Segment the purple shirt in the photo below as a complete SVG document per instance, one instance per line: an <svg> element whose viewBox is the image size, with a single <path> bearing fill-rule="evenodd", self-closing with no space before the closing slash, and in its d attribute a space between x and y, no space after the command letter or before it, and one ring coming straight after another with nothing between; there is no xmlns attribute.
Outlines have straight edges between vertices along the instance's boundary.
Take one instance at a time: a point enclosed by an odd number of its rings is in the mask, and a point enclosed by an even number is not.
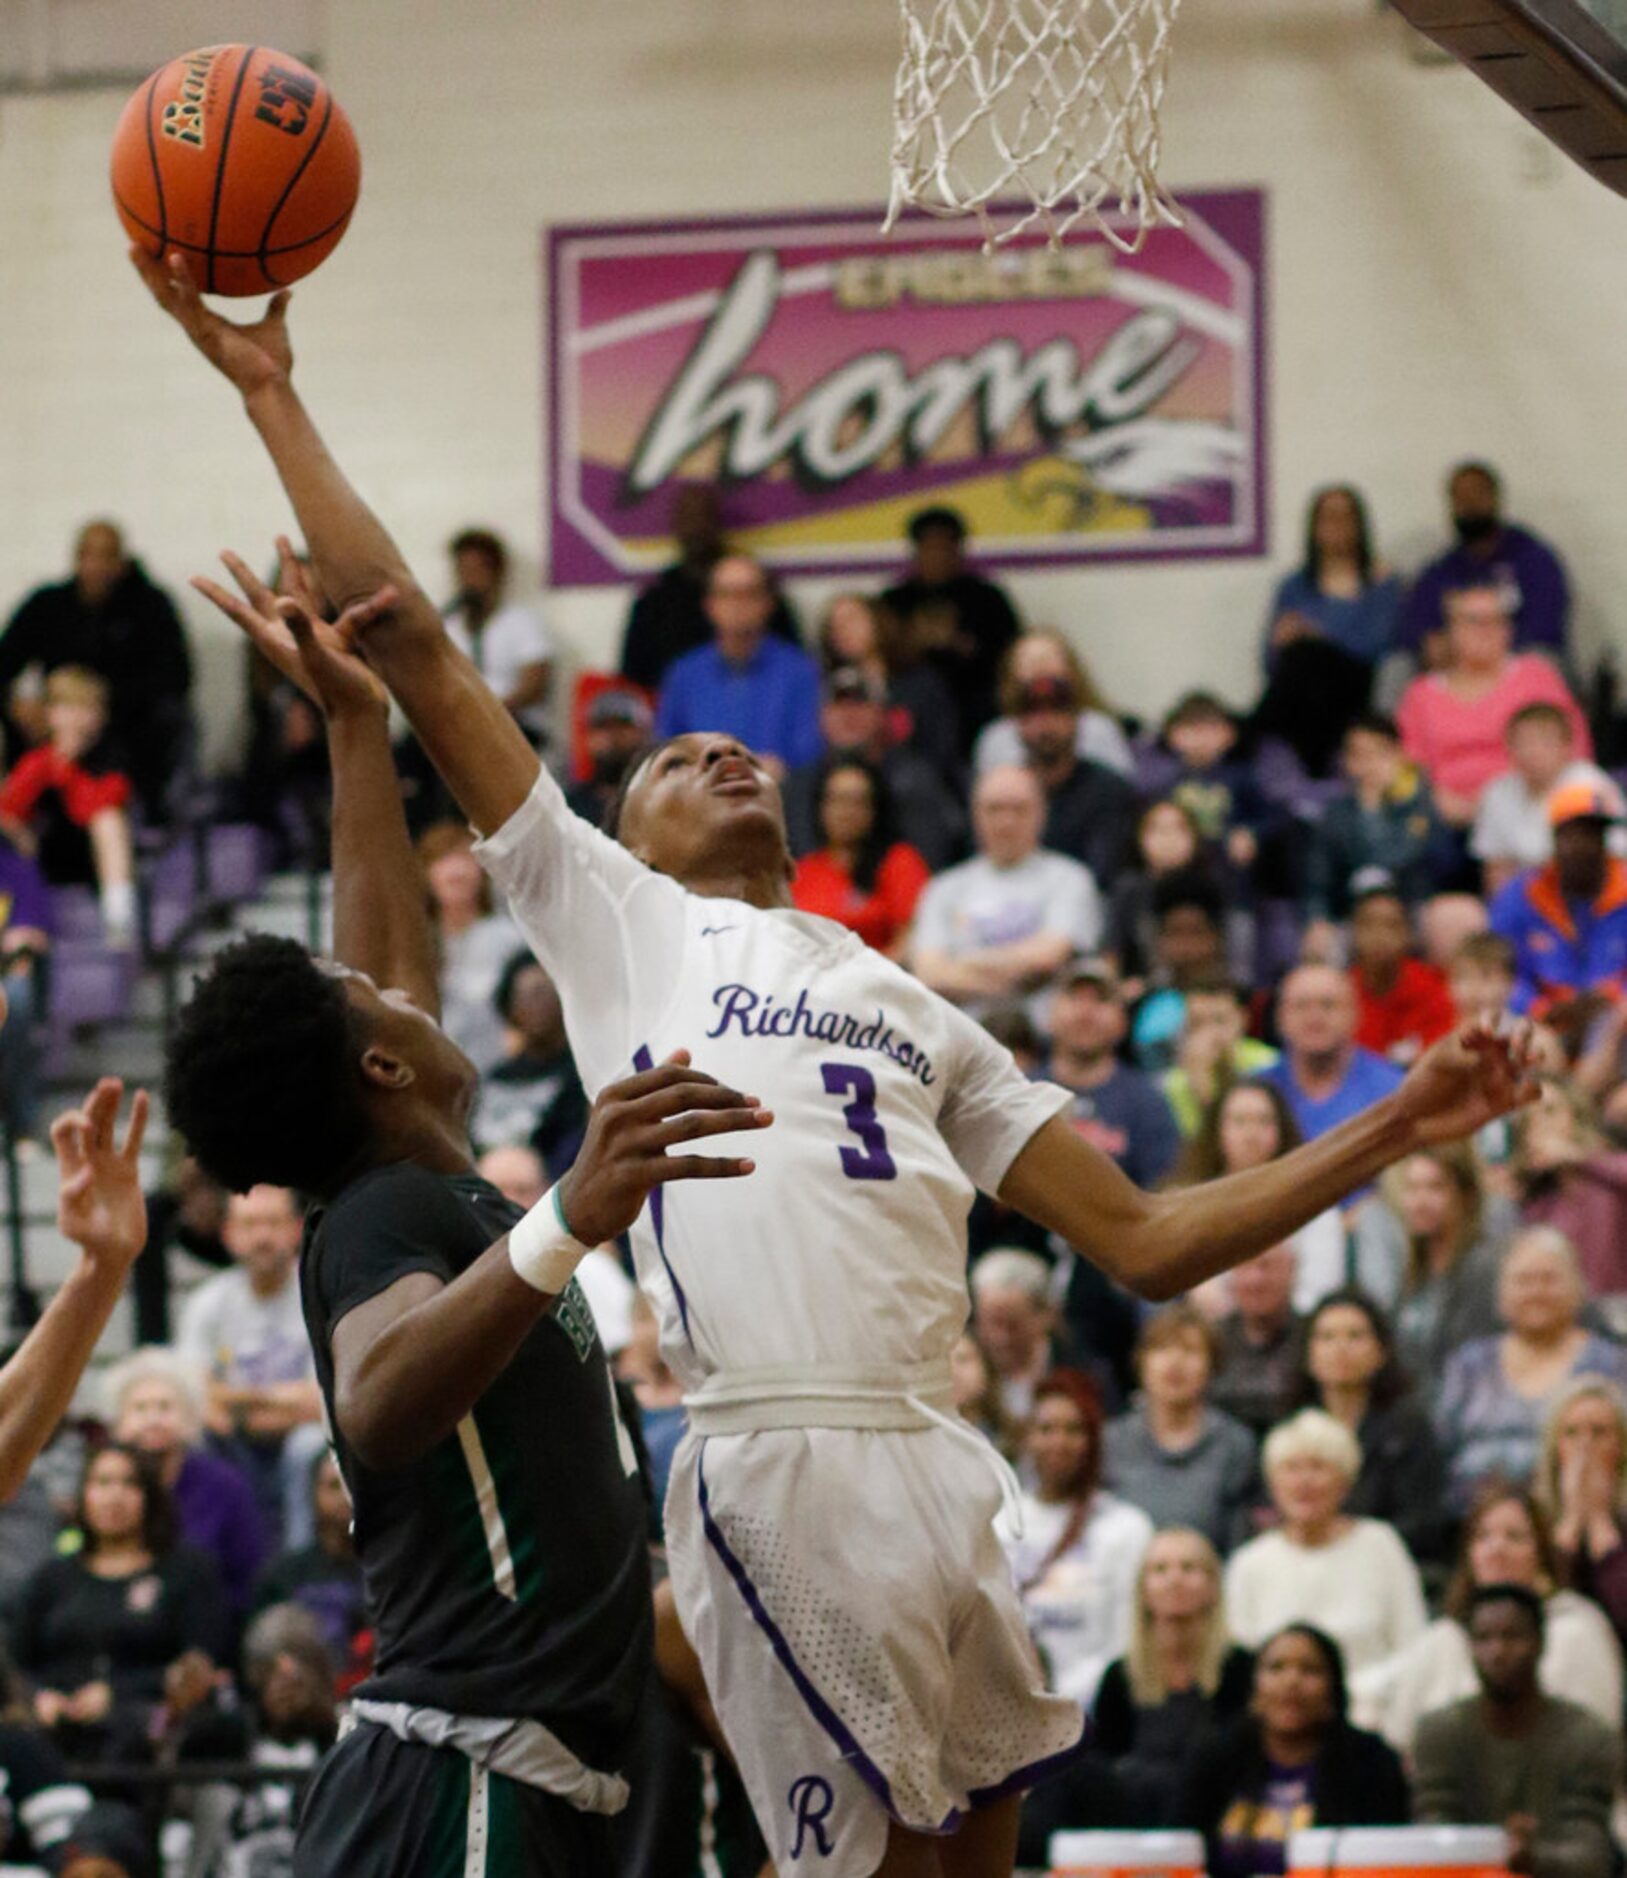
<svg viewBox="0 0 1627 1878"><path fill-rule="evenodd" d="M806 654L774 637L765 637L747 661L738 665L725 660L715 645L704 646L684 655L669 668L658 705L656 728L661 739L692 732L718 732L733 736L755 752L778 756L790 770L815 762L824 749L819 725L820 683L817 667Z"/></svg>
<svg viewBox="0 0 1627 1878"><path fill-rule="evenodd" d="M224 1589L235 1612L246 1610L253 1584L270 1551L252 1488L234 1465L206 1450L195 1449L187 1453L172 1493L182 1539L208 1554L215 1560Z"/></svg>
<svg viewBox="0 0 1627 1878"><path fill-rule="evenodd" d="M1402 649L1417 650L1427 634L1443 628L1446 594L1468 585L1490 583L1505 587L1512 603L1515 651L1544 650L1563 660L1567 652L1570 596L1564 568L1554 551L1529 531L1505 523L1493 554L1485 559L1460 546L1425 566L1414 583L1396 641Z"/></svg>

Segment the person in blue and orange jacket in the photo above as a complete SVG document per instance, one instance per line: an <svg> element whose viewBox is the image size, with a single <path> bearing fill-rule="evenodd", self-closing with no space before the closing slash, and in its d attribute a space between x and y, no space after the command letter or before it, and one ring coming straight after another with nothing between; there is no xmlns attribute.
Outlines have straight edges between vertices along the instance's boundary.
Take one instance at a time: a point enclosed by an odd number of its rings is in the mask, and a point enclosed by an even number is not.
<svg viewBox="0 0 1627 1878"><path fill-rule="evenodd" d="M1609 852L1609 830L1623 819L1624 802L1620 791L1601 771L1592 778L1561 783L1550 795L1546 811L1554 833L1554 858L1549 864L1520 874L1495 897L1490 908L1490 927L1513 943L1517 957L1512 1009L1561 1024L1578 1001L1627 1000L1627 862Z"/></svg>

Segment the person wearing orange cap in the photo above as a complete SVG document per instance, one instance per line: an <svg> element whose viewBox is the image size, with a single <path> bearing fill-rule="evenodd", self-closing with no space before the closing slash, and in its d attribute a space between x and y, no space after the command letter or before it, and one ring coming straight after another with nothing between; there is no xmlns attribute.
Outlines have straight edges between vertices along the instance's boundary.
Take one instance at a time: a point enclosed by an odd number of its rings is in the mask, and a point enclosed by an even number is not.
<svg viewBox="0 0 1627 1878"><path fill-rule="evenodd" d="M1550 1021L1563 1020L1567 1009L1588 994L1615 1002L1627 998L1627 863L1608 852L1609 829L1623 818L1623 795L1601 771L1590 777L1563 782L1548 796L1547 816L1554 835L1554 859L1546 865L1520 874L1497 894L1490 907L1490 927L1514 944L1517 959L1512 1008Z"/></svg>

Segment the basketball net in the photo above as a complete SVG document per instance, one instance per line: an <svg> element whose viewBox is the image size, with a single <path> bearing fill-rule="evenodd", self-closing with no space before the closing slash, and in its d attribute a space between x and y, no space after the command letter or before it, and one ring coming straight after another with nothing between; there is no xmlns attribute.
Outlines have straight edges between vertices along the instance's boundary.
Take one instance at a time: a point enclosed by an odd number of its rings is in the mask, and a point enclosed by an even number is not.
<svg viewBox="0 0 1627 1878"><path fill-rule="evenodd" d="M984 231L986 252L1033 230L1044 230L1053 247L1080 224L1096 229L1125 253L1139 250L1152 226L1180 226L1179 211L1159 186L1160 123L1171 33L1182 0L902 0L903 51L896 83L891 197L885 228L890 230L907 208L942 217L976 215ZM1007 197L1027 202L997 220L990 207Z"/></svg>

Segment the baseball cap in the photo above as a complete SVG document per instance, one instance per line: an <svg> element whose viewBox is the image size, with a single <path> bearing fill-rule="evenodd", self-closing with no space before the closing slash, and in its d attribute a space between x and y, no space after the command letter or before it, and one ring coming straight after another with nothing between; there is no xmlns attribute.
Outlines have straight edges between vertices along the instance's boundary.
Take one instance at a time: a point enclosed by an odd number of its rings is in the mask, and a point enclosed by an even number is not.
<svg viewBox="0 0 1627 1878"><path fill-rule="evenodd" d="M1545 806L1549 826L1555 828L1571 821L1587 818L1613 823L1622 820L1624 808L1622 792L1610 778L1601 771L1591 777L1584 777L1561 783L1550 792Z"/></svg>
<svg viewBox="0 0 1627 1878"><path fill-rule="evenodd" d="M1077 709L1078 701L1071 680L1057 675L1043 675L1030 680L1022 686L1017 695L1016 704L1017 713L1041 710L1058 710L1071 711Z"/></svg>
<svg viewBox="0 0 1627 1878"><path fill-rule="evenodd" d="M596 728L614 724L634 726L643 729L649 728L653 720L649 705L636 694L628 690L613 688L601 692L593 698L587 709L586 720L589 727Z"/></svg>
<svg viewBox="0 0 1627 1878"><path fill-rule="evenodd" d="M1384 897L1403 898L1396 876L1388 869L1378 865L1368 865L1359 869L1350 876L1347 892L1352 908L1371 898Z"/></svg>
<svg viewBox="0 0 1627 1878"><path fill-rule="evenodd" d="M883 701L879 687L861 667L854 663L835 668L828 677L825 689L826 699L833 701L859 701L878 703Z"/></svg>
<svg viewBox="0 0 1627 1878"><path fill-rule="evenodd" d="M1081 984L1091 984L1105 996L1116 999L1121 991L1118 973L1110 961L1100 956L1078 954L1060 970L1056 981L1059 989L1066 990Z"/></svg>

